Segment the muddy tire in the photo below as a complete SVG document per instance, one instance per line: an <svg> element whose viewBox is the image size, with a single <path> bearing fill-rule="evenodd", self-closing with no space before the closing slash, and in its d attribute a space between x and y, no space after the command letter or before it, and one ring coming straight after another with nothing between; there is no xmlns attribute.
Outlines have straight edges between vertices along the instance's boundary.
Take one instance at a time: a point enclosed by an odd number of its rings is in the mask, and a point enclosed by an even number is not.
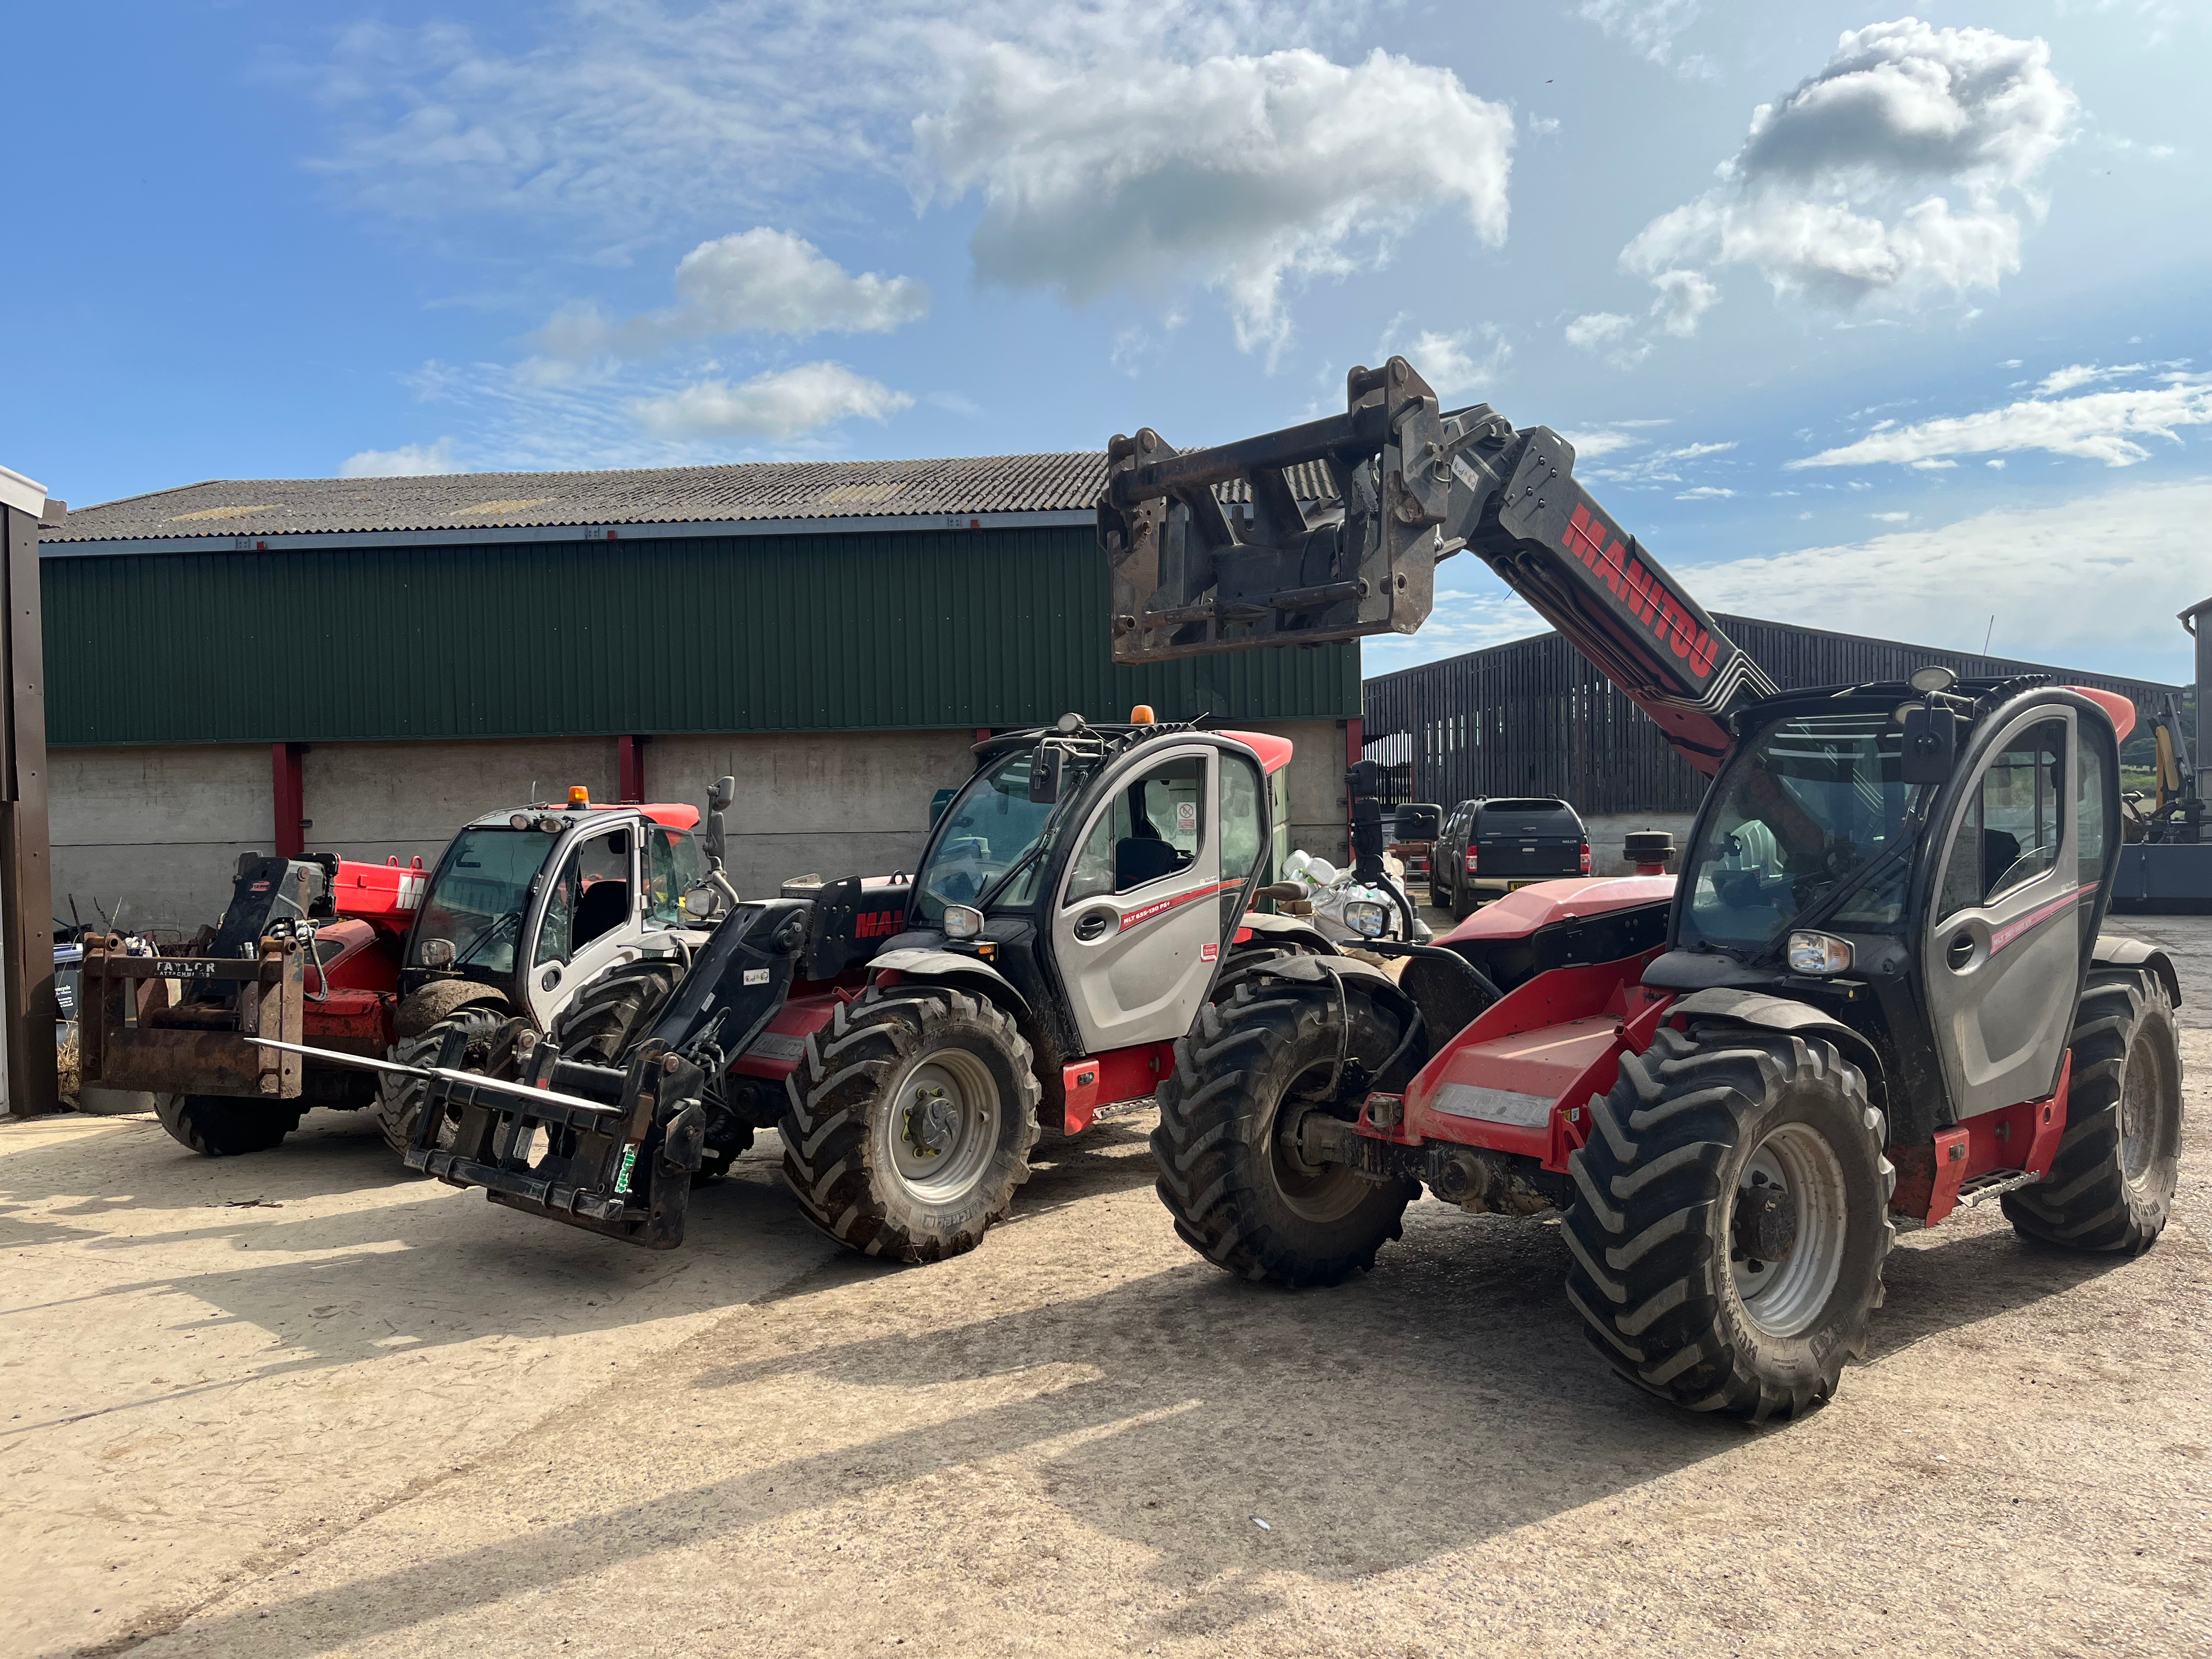
<svg viewBox="0 0 2212 1659"><path fill-rule="evenodd" d="M2073 1033L2067 1126L2046 1180L2002 1198L2002 1210L2019 1234L2039 1242L2078 1249L2138 1254L2153 1243L2168 1219L2176 1184L2182 1111L2180 1056L2172 1007L2164 984L2155 974L2135 969L2094 969L2077 1009Z"/></svg>
<svg viewBox="0 0 2212 1659"><path fill-rule="evenodd" d="M1887 1127L1861 1073L1826 1042L1769 1031L1704 1025L1687 1034L1662 1028L1644 1055L1626 1055L1610 1097L1591 1101L1591 1139L1570 1161L1577 1197L1561 1229L1571 1259L1566 1289L1598 1351L1638 1387L1686 1407L1758 1420L1799 1416L1832 1396L1847 1358L1863 1357L1871 1312L1881 1304L1882 1262L1894 1238L1887 1208L1896 1176L1884 1153Z"/></svg>
<svg viewBox="0 0 2212 1659"><path fill-rule="evenodd" d="M1357 985L1346 988L1342 1001L1336 986L1260 978L1248 981L1202 1010L1196 1028L1176 1044L1176 1066L1157 1091L1161 1121L1151 1140L1158 1170L1156 1189L1183 1240L1213 1264L1243 1278L1295 1286L1332 1284L1372 1267L1380 1245L1401 1235L1403 1210L1420 1189L1411 1181L1371 1182L1337 1165L1306 1166L1279 1133L1291 1115L1334 1106L1322 1097L1343 1052L1342 1020L1352 1012L1358 1037L1351 1057L1374 1065L1387 1058L1397 1036L1396 1014L1370 1005ZM1336 1109L1348 1117L1357 1102Z"/></svg>
<svg viewBox="0 0 2212 1659"><path fill-rule="evenodd" d="M554 1021L549 1036L565 1058L616 1066L636 1038L665 1006L680 977L680 965L672 961L652 959L620 964L590 981Z"/></svg>
<svg viewBox="0 0 2212 1659"><path fill-rule="evenodd" d="M161 1093L155 1096L156 1115L167 1133L193 1152L210 1157L240 1156L276 1147L300 1123L304 1111L295 1104L223 1096Z"/></svg>
<svg viewBox="0 0 2212 1659"><path fill-rule="evenodd" d="M800 1063L787 1083L783 1172L809 1220L830 1236L862 1253L908 1263L936 1261L972 1250L1030 1176L1029 1154L1041 1133L1031 1048L1008 1014L983 999L946 987L901 985L841 1006L829 1025L809 1037Z"/></svg>
<svg viewBox="0 0 2212 1659"><path fill-rule="evenodd" d="M447 1034L457 1030L468 1033L461 1065L467 1069L481 1069L490 1056L495 1042L513 1018L504 1004L472 1004L457 1009L415 1036L398 1039L389 1047L388 1058L401 1063L422 1066L437 1064ZM368 1109L387 1143L395 1152L404 1153L412 1143L427 1085L425 1079L390 1073L379 1073L376 1097Z"/></svg>

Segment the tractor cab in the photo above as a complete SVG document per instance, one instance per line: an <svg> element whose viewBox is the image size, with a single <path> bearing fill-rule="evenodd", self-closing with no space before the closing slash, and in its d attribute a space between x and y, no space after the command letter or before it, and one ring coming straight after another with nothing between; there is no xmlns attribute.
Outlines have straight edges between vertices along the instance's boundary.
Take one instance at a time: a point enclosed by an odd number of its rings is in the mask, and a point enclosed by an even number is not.
<svg viewBox="0 0 2212 1659"><path fill-rule="evenodd" d="M1132 1057L1109 1064L1062 1116L1071 1133L1087 1123L1091 1106L1145 1096L1202 1001L1253 886L1281 865L1286 827L1279 797L1292 744L1271 735L1157 723L1141 706L1133 724L1091 726L1071 714L1049 731L1009 734L982 745L978 771L939 817L916 873L906 933L890 946L969 957L995 970L1031 1011L1056 1077L1066 1063L1116 1053ZM875 965L897 970L889 955Z"/></svg>
<svg viewBox="0 0 2212 1659"><path fill-rule="evenodd" d="M1893 1132L1923 1133L2051 1092L2100 923L2120 842L2117 748L2133 717L2120 698L2033 678L1957 681L1935 668L1913 682L1797 694L1753 705L1737 717L1744 738L1711 788L1693 830L1674 911L1670 949L1644 976L1647 987L1683 993L1723 988L1796 998L1861 1034L1879 1057Z"/></svg>
<svg viewBox="0 0 2212 1659"><path fill-rule="evenodd" d="M539 1030L545 1030L577 987L638 950L642 934L691 927L682 908L684 895L705 881L705 866L692 832L699 810L686 804L595 806L578 787L565 806L542 805L488 814L468 825L452 841L432 877L405 947L402 988L411 994L430 984L463 981L497 989Z"/></svg>

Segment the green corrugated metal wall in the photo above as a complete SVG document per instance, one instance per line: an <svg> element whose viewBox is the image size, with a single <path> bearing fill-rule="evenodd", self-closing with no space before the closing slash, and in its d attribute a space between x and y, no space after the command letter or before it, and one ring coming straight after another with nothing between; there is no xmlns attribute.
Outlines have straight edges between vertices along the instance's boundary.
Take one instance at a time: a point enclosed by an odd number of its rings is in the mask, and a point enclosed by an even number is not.
<svg viewBox="0 0 2212 1659"><path fill-rule="evenodd" d="M1109 662L1105 565L1089 528L651 539L321 550L47 557L42 562L49 742L56 745L447 738L640 733L912 729L1038 724L1068 710L1119 720L1133 702L1153 702L1162 718L1343 719L1360 712L1358 648L1346 646L1240 652L1129 671Z"/></svg>

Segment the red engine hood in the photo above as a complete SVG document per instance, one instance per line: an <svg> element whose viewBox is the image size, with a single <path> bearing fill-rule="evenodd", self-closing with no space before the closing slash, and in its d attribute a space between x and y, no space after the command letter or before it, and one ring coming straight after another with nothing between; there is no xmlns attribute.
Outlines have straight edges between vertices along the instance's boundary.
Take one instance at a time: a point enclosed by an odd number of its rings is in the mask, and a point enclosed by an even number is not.
<svg viewBox="0 0 2212 1659"><path fill-rule="evenodd" d="M1673 875L1607 878L1574 878L1533 883L1476 910L1438 943L1522 937L1553 923L1672 899L1678 879Z"/></svg>

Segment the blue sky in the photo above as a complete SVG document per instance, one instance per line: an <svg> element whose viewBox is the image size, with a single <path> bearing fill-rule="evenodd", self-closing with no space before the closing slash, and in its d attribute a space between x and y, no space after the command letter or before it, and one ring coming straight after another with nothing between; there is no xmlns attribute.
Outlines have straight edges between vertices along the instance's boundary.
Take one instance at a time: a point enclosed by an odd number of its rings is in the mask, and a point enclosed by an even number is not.
<svg viewBox="0 0 2212 1659"><path fill-rule="evenodd" d="M1345 368L1401 349L1451 396L1571 434L1592 488L1711 607L2166 678L2188 677L2178 608L2211 592L2212 193L2201 119L2212 9L2183 0L2023 0L1892 11L1812 0L1463 0L1455 4L916 3L284 5L169 3L51 8L16 19L10 43L34 65L0 110L21 233L0 285L19 332L0 458L78 505L209 478L1086 449L1142 424L1182 445L1238 436L1340 407ZM1455 561L1427 629L1367 647L1375 671L1532 632L1531 620L1484 570Z"/></svg>

